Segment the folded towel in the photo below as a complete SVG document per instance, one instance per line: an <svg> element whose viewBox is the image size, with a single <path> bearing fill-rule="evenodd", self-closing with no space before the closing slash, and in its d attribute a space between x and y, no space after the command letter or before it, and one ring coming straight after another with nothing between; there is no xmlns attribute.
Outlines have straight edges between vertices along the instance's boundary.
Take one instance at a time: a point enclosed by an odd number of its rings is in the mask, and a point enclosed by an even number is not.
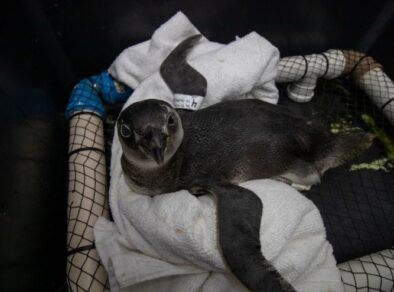
<svg viewBox="0 0 394 292"><path fill-rule="evenodd" d="M183 190L168 194L151 197L135 194L126 185L120 163L122 151L118 138L115 132L112 151L110 193L110 204L114 223L100 217L95 226L95 241L101 259L108 273L112 291L245 291L244 287L229 271L221 255L218 245L216 225L216 209L213 197L207 196L196 197ZM323 223L318 210L314 204L288 185L271 180L257 180L243 183L242 186L255 192L264 204L260 233L263 254L298 291L342 291L343 287L330 244L326 241ZM228 98L257 98L276 103L278 96L274 83L278 54L277 49L256 33L252 33L225 46L204 39L190 52L189 63L208 80L207 95L199 106L204 107ZM176 100L157 71L162 61L180 41L198 32L182 13L178 13L155 32L151 40L125 50L111 66L110 71L113 76L136 90L126 104L149 98L163 99L175 105Z"/></svg>
<svg viewBox="0 0 394 292"><path fill-rule="evenodd" d="M226 45L210 42L204 37L193 47L188 56L188 63L208 80L207 94L200 106L205 107L226 99L255 98L276 104L278 99L278 92L274 81L277 71L277 64L279 60L279 51L268 41L256 33L253 32ZM109 72L118 80L131 87L136 89L127 104L150 98L165 100L178 107L172 93L161 77L158 71L161 63L174 47L187 38L200 32L192 25L185 15L179 12L154 33L151 40L124 50L109 68Z"/></svg>
<svg viewBox="0 0 394 292"><path fill-rule="evenodd" d="M216 209L214 199L210 196L195 197L186 191L179 191L174 193L152 197L135 194L128 189L121 171L117 169L114 173L111 186L111 208L113 212L115 224L101 217L95 225L95 238L100 257L108 272L112 291L245 291L245 289L229 272L219 250L216 226ZM326 241L324 226L318 210L313 203L289 186L273 180L258 180L246 182L240 185L255 192L265 204L260 231L260 236L263 254L294 287L298 291L343 291L342 284L332 253L332 246Z"/></svg>

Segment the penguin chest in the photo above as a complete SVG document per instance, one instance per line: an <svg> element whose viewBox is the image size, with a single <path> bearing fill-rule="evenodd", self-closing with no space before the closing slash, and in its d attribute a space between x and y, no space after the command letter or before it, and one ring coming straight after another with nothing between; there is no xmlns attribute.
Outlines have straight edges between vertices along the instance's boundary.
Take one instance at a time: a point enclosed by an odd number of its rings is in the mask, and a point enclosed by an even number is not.
<svg viewBox="0 0 394 292"><path fill-rule="evenodd" d="M176 186L177 182L177 173L176 164L170 163L162 167L153 169L149 168L144 168L138 167L128 162L124 155L122 156L121 163L125 176L125 181L130 188L132 190L137 193L151 196L171 192L177 190Z"/></svg>

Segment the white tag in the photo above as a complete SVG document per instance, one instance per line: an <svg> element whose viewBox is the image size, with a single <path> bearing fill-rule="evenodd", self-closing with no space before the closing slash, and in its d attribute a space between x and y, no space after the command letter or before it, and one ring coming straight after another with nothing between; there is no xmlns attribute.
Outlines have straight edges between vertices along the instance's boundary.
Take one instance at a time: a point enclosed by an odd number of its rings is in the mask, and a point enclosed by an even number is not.
<svg viewBox="0 0 394 292"><path fill-rule="evenodd" d="M195 96L192 95L176 94L174 96L174 104L175 108L185 109L190 110L198 110L200 107L204 98L205 97L195 95Z"/></svg>

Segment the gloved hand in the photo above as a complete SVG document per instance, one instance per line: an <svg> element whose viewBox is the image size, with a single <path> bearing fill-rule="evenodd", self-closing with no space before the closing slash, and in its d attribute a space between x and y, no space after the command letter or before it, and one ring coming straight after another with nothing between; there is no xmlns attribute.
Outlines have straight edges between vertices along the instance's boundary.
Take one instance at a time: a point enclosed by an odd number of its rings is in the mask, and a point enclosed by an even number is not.
<svg viewBox="0 0 394 292"><path fill-rule="evenodd" d="M132 89L115 81L107 71L103 71L100 75L96 75L82 80L75 86L71 94L66 110L65 114L68 119L76 112L84 111L89 112L93 112L105 119L106 117L106 112L103 103L110 104L125 102L133 91Z"/></svg>

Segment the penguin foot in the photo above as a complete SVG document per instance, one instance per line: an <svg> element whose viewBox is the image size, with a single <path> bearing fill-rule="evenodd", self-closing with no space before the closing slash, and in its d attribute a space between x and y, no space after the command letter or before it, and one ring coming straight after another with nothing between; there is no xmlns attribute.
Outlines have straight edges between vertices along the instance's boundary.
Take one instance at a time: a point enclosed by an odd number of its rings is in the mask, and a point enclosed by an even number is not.
<svg viewBox="0 0 394 292"><path fill-rule="evenodd" d="M308 185L294 182L290 179L286 177L279 176L279 177L272 178L274 179L274 180L285 183L289 185L295 189L299 191L307 191L311 189L312 185Z"/></svg>
<svg viewBox="0 0 394 292"><path fill-rule="evenodd" d="M197 197L202 196L208 194L210 194L210 192L205 188L201 186L194 186L190 188L189 189L188 191L193 195Z"/></svg>
<svg viewBox="0 0 394 292"><path fill-rule="evenodd" d="M320 183L320 179L321 177L319 172L318 172L313 164L301 160L297 160L288 171L274 178L277 180L288 184L300 191L305 191L310 189L312 185Z"/></svg>
<svg viewBox="0 0 394 292"><path fill-rule="evenodd" d="M292 183L291 186L297 190L300 191L306 191L310 190L312 186L310 185L301 185L296 183Z"/></svg>

